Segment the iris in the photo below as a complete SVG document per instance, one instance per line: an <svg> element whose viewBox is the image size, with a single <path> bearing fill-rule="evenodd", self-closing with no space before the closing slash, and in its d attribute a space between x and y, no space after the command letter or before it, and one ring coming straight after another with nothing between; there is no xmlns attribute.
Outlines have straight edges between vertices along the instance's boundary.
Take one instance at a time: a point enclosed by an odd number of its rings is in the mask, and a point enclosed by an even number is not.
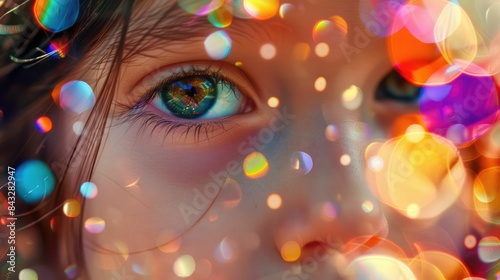
<svg viewBox="0 0 500 280"><path fill-rule="evenodd" d="M182 118L191 119L199 117L207 113L207 112L214 104L218 95L217 84L214 79L208 76L199 76L195 77L186 77L167 85L160 91L159 95L162 102L171 113L176 116Z"/></svg>
<svg viewBox="0 0 500 280"><path fill-rule="evenodd" d="M390 100L398 102L408 103L412 103L417 102L420 96L421 87L413 85L409 82L397 72L393 70L388 74L387 74L379 84L376 91L376 100Z"/></svg>

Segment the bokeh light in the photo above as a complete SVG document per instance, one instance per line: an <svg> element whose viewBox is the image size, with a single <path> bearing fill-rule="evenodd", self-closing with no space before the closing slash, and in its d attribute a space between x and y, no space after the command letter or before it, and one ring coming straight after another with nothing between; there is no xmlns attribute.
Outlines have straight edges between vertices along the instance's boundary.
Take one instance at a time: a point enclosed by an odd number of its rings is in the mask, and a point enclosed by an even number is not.
<svg viewBox="0 0 500 280"><path fill-rule="evenodd" d="M350 278L348 279L394 279L417 280L417 279L409 267L402 262L392 257L379 255L372 255L368 256L363 256L355 259L347 266L346 273Z"/></svg>
<svg viewBox="0 0 500 280"><path fill-rule="evenodd" d="M497 122L493 127L475 142L475 146L478 152L483 155L490 158L500 158L500 122Z"/></svg>
<svg viewBox="0 0 500 280"><path fill-rule="evenodd" d="M299 152L294 152L291 157L291 164L292 170L296 171L296 173L300 175L304 175L308 174L311 170L313 166L313 161L310 155L304 152L298 151Z"/></svg>
<svg viewBox="0 0 500 280"><path fill-rule="evenodd" d="M64 1L50 0L35 0L33 7L33 15L40 27L51 32L56 33L64 30L74 25L79 15L79 9L80 5L78 0L68 0Z"/></svg>
<svg viewBox="0 0 500 280"><path fill-rule="evenodd" d="M65 274L67 278L71 279L75 279L77 276L77 266L76 264L72 264L72 265L67 266L64 271Z"/></svg>
<svg viewBox="0 0 500 280"><path fill-rule="evenodd" d="M500 194L499 196L500 188L500 166L493 166L495 167L488 168L480 172L475 179L473 189L473 195L474 203L477 213L484 221L495 224L500 225Z"/></svg>
<svg viewBox="0 0 500 280"><path fill-rule="evenodd" d="M284 260L288 262L293 262L299 259L299 258L301 254L301 248L299 244L297 242L293 241L289 241L284 244L281 249L281 255L283 259Z"/></svg>
<svg viewBox="0 0 500 280"><path fill-rule="evenodd" d="M222 202L225 207L230 209L235 207L240 203L243 196L240 185L236 180L229 178L227 178L224 182L222 187L222 191L219 194L218 200Z"/></svg>
<svg viewBox="0 0 500 280"><path fill-rule="evenodd" d="M425 130L421 125L417 124L413 124L409 126L408 126L405 133L406 138L411 142L417 143L421 141L425 135Z"/></svg>
<svg viewBox="0 0 500 280"><path fill-rule="evenodd" d="M84 122L82 121L77 121L72 125L72 129L75 135L80 136L82 134L84 127Z"/></svg>
<svg viewBox="0 0 500 280"><path fill-rule="evenodd" d="M411 203L407 206L406 211L406 216L411 219L417 219L420 213L420 207L418 204L414 203Z"/></svg>
<svg viewBox="0 0 500 280"><path fill-rule="evenodd" d="M214 32L207 37L204 42L205 51L212 59L216 60L220 60L226 58L230 54L232 46L232 42L228 34L222 30Z"/></svg>
<svg viewBox="0 0 500 280"><path fill-rule="evenodd" d="M377 156L373 156L368 159L368 167L370 171L374 172L378 172L382 170L384 166L384 161L381 157Z"/></svg>
<svg viewBox="0 0 500 280"><path fill-rule="evenodd" d="M267 204L269 208L275 210L280 208L282 203L282 199L280 195L276 194L270 194L267 199Z"/></svg>
<svg viewBox="0 0 500 280"><path fill-rule="evenodd" d="M347 154L345 154L340 157L340 162L343 166L347 166L350 165L351 161L351 157Z"/></svg>
<svg viewBox="0 0 500 280"><path fill-rule="evenodd" d="M272 108L274 108L278 107L280 102L278 98L276 97L270 97L267 102L268 106Z"/></svg>
<svg viewBox="0 0 500 280"><path fill-rule="evenodd" d="M63 205L63 212L67 217L72 218L76 217L80 214L81 210L81 206L79 202L77 200L73 199L69 199L65 201Z"/></svg>
<svg viewBox="0 0 500 280"><path fill-rule="evenodd" d="M104 231L105 227L105 222L102 218L96 217L89 217L84 223L84 227L87 231L88 232L92 234L98 234Z"/></svg>
<svg viewBox="0 0 500 280"><path fill-rule="evenodd" d="M253 152L246 156L243 165L244 172L247 177L254 179L260 178L266 175L269 169L269 165L267 160L265 156L262 154L258 152Z"/></svg>
<svg viewBox="0 0 500 280"><path fill-rule="evenodd" d="M315 47L315 53L318 57L323 58L328 56L330 52L330 49L328 44L323 42L319 42Z"/></svg>
<svg viewBox="0 0 500 280"><path fill-rule="evenodd" d="M227 263L234 259L235 257L235 246L231 240L229 238L225 237L216 247L214 253L214 257L218 263L223 264Z"/></svg>
<svg viewBox="0 0 500 280"><path fill-rule="evenodd" d="M182 238L180 237L176 237L170 232L162 232L157 236L156 241L157 246L159 250L165 253L173 253L177 252L180 248L182 243Z"/></svg>
<svg viewBox="0 0 500 280"><path fill-rule="evenodd" d="M335 125L331 124L330 124L326 126L325 131L325 135L326 139L332 142L336 141L338 137L339 132L337 127Z"/></svg>
<svg viewBox="0 0 500 280"><path fill-rule="evenodd" d="M266 60L270 60L274 58L276 55L276 48L273 44L269 43L265 43L267 44L262 45L260 49L260 54L262 58Z"/></svg>
<svg viewBox="0 0 500 280"><path fill-rule="evenodd" d="M312 35L314 42L317 43L323 42L326 43L333 43L338 42L344 39L347 33L347 24L344 19L338 16L334 18L335 22L329 19L317 21L313 28Z"/></svg>
<svg viewBox="0 0 500 280"><path fill-rule="evenodd" d="M342 35L347 36L348 30L348 26L346 21L340 16L333 16L329 18L334 24L336 28Z"/></svg>
<svg viewBox="0 0 500 280"><path fill-rule="evenodd" d="M434 34L434 39L443 57L449 62L463 70L467 71L467 69L480 69L476 67L470 68L468 67L477 55L478 43L476 35L476 31L467 13L457 4L449 2L442 10L435 24L433 32ZM478 70L482 72L484 70Z"/></svg>
<svg viewBox="0 0 500 280"><path fill-rule="evenodd" d="M50 118L46 116L41 116L36 120L35 125L38 131L42 133L47 133L51 131L53 126L52 122Z"/></svg>
<svg viewBox="0 0 500 280"><path fill-rule="evenodd" d="M16 187L17 196L26 203L33 204L37 203L52 193L55 185L55 179L49 167L44 162L37 160L30 160L23 163L17 168L16 173L17 184Z"/></svg>
<svg viewBox="0 0 500 280"><path fill-rule="evenodd" d="M428 131L445 137L457 144L466 144L476 139L481 136L492 126L496 119L498 114L498 99L497 92L494 81L491 77L476 77L463 74L447 85L437 86L426 86L421 90L420 108L423 120Z"/></svg>
<svg viewBox="0 0 500 280"><path fill-rule="evenodd" d="M387 141L383 144L369 145L366 152L367 160L375 156L379 157L384 163L381 169L366 168L367 181L373 192L380 201L392 207L403 215L413 219L423 219L437 217L455 202L461 192L466 177L465 169L455 146L444 138L428 133L422 133L424 137L416 136L410 141L405 135ZM418 137L422 141L415 142Z"/></svg>
<svg viewBox="0 0 500 280"><path fill-rule="evenodd" d="M243 5L247 13L256 19L263 20L269 19L275 16L278 12L280 5L279 0L243 0Z"/></svg>
<svg viewBox="0 0 500 280"><path fill-rule="evenodd" d="M98 192L97 187L94 183L90 182L85 182L81 184L80 188L80 192L85 198L89 198L90 199L96 197L96 196Z"/></svg>
<svg viewBox="0 0 500 280"><path fill-rule="evenodd" d="M359 108L362 103L363 99L363 94L362 90L358 87L354 85L352 85L342 93L342 98L341 100L342 104L346 109L351 110L355 110Z"/></svg>
<svg viewBox="0 0 500 280"><path fill-rule="evenodd" d="M498 237L494 236L488 236L481 239L478 245L478 253L479 257L483 262L488 263L492 263L497 261L500 260L500 241Z"/></svg>
<svg viewBox="0 0 500 280"><path fill-rule="evenodd" d="M323 77L319 77L315 80L314 85L314 87L316 91L321 92L325 90L327 85L327 82L325 78Z"/></svg>
<svg viewBox="0 0 500 280"><path fill-rule="evenodd" d="M231 12L226 9L222 7L220 8L215 10L208 14L208 19L210 23L214 26L218 28L224 28L230 26L232 22L233 18L233 16Z"/></svg>
<svg viewBox="0 0 500 280"><path fill-rule="evenodd" d="M417 256L413 258L409 265L411 267L415 274L421 276L417 279L437 279L441 280L456 279L464 279L471 276L468 270L462 262L457 257L442 251L430 251L421 251ZM430 275L428 274L430 269L435 271Z"/></svg>
<svg viewBox="0 0 500 280"><path fill-rule="evenodd" d="M446 5L447 1L437 0L439 1L413 0L410 5L406 5L405 7L398 10L391 23L390 35L388 38L388 53L392 63L403 77L407 80L417 85L441 85L452 80L457 77L460 72L449 70L456 68L443 57L435 43L434 32L435 25L440 13ZM414 51L418 48L418 52Z"/></svg>
<svg viewBox="0 0 500 280"><path fill-rule="evenodd" d="M471 234L468 234L464 239L464 246L469 249L470 249L474 248L477 244L477 240L475 236Z"/></svg>
<svg viewBox="0 0 500 280"><path fill-rule="evenodd" d="M19 280L38 280L38 276L37 272L33 269L27 268L25 268L20 271L18 276L19 278Z"/></svg>
<svg viewBox="0 0 500 280"><path fill-rule="evenodd" d="M373 211L374 207L374 205L372 201L368 200L367 200L362 203L361 207L363 211L363 212L367 213L371 213Z"/></svg>
<svg viewBox="0 0 500 280"><path fill-rule="evenodd" d="M279 14L282 19L284 19L287 15L289 13L293 10L294 6L292 5L294 4L286 3L281 4L281 5L279 9Z"/></svg>
<svg viewBox="0 0 500 280"><path fill-rule="evenodd" d="M196 15L206 15L218 9L224 4L224 0L177 0L177 2L180 8L181 8L188 13Z"/></svg>
<svg viewBox="0 0 500 280"><path fill-rule="evenodd" d="M323 221L328 222L332 221L337 217L339 213L339 209L337 205L333 202L326 202L321 205L321 216L323 220Z"/></svg>
<svg viewBox="0 0 500 280"><path fill-rule="evenodd" d="M189 277L194 273L196 268L196 264L194 259L192 256L188 255L182 255L175 260L173 264L173 268L174 272L178 277L185 278Z"/></svg>
<svg viewBox="0 0 500 280"><path fill-rule="evenodd" d="M84 112L93 107L96 101L92 88L85 82L83 81L74 80L67 83L62 86L60 91L59 102L60 106L66 111L76 114L80 114Z"/></svg>
<svg viewBox="0 0 500 280"><path fill-rule="evenodd" d="M46 52L50 55L50 58L56 59L60 59L65 57L68 51L68 44L65 42L51 42L51 43L47 48Z"/></svg>
<svg viewBox="0 0 500 280"><path fill-rule="evenodd" d="M372 33L381 37L385 37L397 31L403 27L403 24L398 22L397 26L390 26L394 21L394 17L400 12L408 0L361 0L359 7L359 15L366 28Z"/></svg>

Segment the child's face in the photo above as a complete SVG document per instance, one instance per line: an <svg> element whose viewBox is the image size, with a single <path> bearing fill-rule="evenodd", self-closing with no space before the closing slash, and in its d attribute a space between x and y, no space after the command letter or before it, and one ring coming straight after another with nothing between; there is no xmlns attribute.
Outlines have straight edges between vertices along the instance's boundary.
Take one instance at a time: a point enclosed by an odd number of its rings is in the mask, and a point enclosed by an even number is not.
<svg viewBox="0 0 500 280"><path fill-rule="evenodd" d="M229 27L219 30L203 17L193 17L177 6L176 1L157 1L136 7L129 32L128 42L114 103L129 107L113 107L114 116L128 110L156 87L162 94L125 122L111 118L92 180L98 188L98 196L86 200L82 221L96 216L104 221L105 229L98 234L84 229L85 256L90 276L97 279L128 275L156 279L170 279L191 273L195 279L324 279L337 276L349 260L338 252L353 238L370 236L391 237L405 250L414 240L400 232L403 224L417 235L422 225L415 221L413 225L400 215L383 207L369 189L365 173L365 152L368 144L394 136L394 122L404 115L417 112L415 105L396 99L375 100L375 93L380 82L392 69L384 39L369 33L360 19L360 1L296 0L284 12L283 19L278 15L269 20L241 19L235 17ZM210 34L221 30L227 32L213 35L219 46L231 41L230 53L226 56L219 48L215 60L208 54L215 46L207 39ZM91 67L83 77L99 93L101 69ZM85 228L99 228L95 218L85 223ZM214 87L217 94L215 101L195 96L213 94ZM158 81L175 75L176 79L158 87ZM105 52L103 47L92 58L98 60ZM427 236L432 236L429 225L437 221L426 222ZM454 234L460 235L463 229L455 225ZM163 12L173 6L174 10L165 17ZM441 240L453 240L454 236L441 236ZM331 20L323 25L315 26L320 20ZM433 238L422 238L422 242L433 242ZM158 29L147 33L155 24Z"/></svg>

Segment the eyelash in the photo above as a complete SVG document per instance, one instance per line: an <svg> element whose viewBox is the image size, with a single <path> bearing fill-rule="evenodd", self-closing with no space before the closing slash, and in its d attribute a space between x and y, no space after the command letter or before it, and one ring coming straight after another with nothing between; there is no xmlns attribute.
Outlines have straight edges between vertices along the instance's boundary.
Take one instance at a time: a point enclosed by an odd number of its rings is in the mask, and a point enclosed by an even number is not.
<svg viewBox="0 0 500 280"><path fill-rule="evenodd" d="M206 139L210 139L210 135L216 130L222 130L227 133L226 125L230 123L235 124L230 121L230 116L218 119L204 120L189 120L173 117L175 120L165 118L159 114L146 110L150 105L152 101L159 93L159 91L167 85L178 80L192 77L205 76L210 76L216 84L222 83L235 93L236 86L230 79L221 73L221 68L215 69L211 66L200 68L195 66L191 66L187 69L181 66L179 71L159 80L156 84L146 91L138 101L131 105L119 103L117 105L121 112L118 116L119 121L118 124L141 121L141 133L148 127L152 126L151 133L158 129L164 130L164 140L178 129L184 129L178 138L180 139L184 136L185 141L191 134L196 142L200 142L200 136L205 133Z"/></svg>

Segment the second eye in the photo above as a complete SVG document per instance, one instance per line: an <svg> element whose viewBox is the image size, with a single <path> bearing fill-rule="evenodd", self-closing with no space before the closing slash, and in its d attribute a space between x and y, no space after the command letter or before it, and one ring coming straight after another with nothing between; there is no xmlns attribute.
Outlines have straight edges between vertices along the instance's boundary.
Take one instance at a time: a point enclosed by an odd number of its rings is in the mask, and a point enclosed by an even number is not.
<svg viewBox="0 0 500 280"><path fill-rule="evenodd" d="M382 80L379 84L376 90L375 98L382 101L385 100L406 103L413 103L417 102L420 96L421 88L410 83L396 71L392 69Z"/></svg>

